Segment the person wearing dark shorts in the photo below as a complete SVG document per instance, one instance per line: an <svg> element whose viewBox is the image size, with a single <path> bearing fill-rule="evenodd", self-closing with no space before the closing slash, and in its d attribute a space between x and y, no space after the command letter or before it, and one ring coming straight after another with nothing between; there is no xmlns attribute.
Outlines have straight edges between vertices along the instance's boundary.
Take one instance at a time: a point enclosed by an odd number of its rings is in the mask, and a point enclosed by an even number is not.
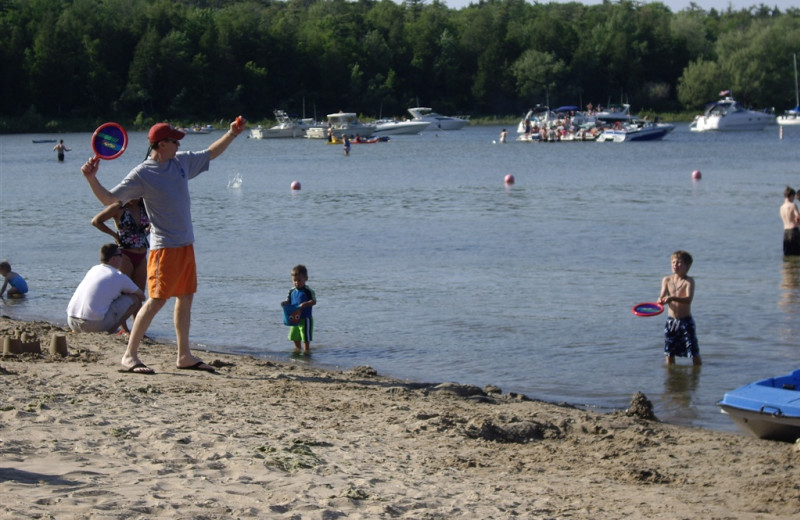
<svg viewBox="0 0 800 520"><path fill-rule="evenodd" d="M663 278L661 292L657 303L667 306L669 316L665 325L665 336L664 351L667 365L674 365L676 357L690 357L694 365L702 365L695 329L695 323L691 313L691 304L693 300L695 288L695 283L693 278L687 275L693 261L692 257L688 252L680 250L674 252L671 256L672 274Z"/></svg>

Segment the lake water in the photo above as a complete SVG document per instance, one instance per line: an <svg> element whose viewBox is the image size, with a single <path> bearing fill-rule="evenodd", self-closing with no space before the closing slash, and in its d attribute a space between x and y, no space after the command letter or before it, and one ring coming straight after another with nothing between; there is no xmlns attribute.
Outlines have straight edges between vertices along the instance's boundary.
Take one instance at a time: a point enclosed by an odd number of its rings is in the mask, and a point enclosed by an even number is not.
<svg viewBox="0 0 800 520"><path fill-rule="evenodd" d="M369 364L381 374L418 381L492 384L539 399L583 405L603 410L627 407L634 392L642 391L653 401L660 420L731 431L736 429L715 405L724 392L757 379L785 373L800 366L800 264L782 259L782 227L778 212L785 185L800 186L800 129L788 129L782 141L776 127L753 133L697 135L682 124L663 141L648 143L495 143L501 127L474 127L455 132L394 137L388 144L355 145L347 158L340 147L309 140L251 140L241 136L206 172L191 182L199 280L193 311L191 341L210 349L287 360L292 359L279 304L291 286L290 269L297 263L307 264L316 294L314 355L308 363L341 368ZM31 285L28 299L4 303L3 315L66 323L65 308L74 288L97 259L99 246L108 239L89 224L100 207L78 169L91 154L88 134L0 136L0 253ZM630 311L635 303L657 299L661 277L670 273L670 253L678 248L692 252L697 289L693 309L704 366L694 370L685 358L672 368L663 367L663 317L637 319ZM99 177L110 188L145 156L146 134L131 132L128 150L119 159L102 162ZM174 341L170 303L148 331L152 337ZM57 163L51 144L34 144L33 139L60 137L72 148L63 164ZM186 136L184 150L203 149L220 134ZM237 190L227 186L236 173L244 180ZM509 172L517 178L510 188L502 181ZM692 181L692 170L702 171L702 181ZM289 190L295 179L303 184L300 191Z"/></svg>

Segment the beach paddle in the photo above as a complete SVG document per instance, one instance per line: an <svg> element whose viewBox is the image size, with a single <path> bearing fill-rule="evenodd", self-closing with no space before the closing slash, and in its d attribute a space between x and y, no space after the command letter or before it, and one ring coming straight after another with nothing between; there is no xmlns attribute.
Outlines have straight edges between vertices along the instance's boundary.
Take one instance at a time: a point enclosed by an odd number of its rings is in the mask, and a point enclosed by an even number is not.
<svg viewBox="0 0 800 520"><path fill-rule="evenodd" d="M656 316L660 314L664 311L664 307L660 304L655 302L644 302L633 306L632 311L634 315L642 317L647 317Z"/></svg>
<svg viewBox="0 0 800 520"><path fill-rule="evenodd" d="M112 122L107 122L98 127L94 132L91 139L91 144L94 155L91 162L95 162L99 159L110 160L115 159L124 153L127 147L128 137L126 130L120 124Z"/></svg>

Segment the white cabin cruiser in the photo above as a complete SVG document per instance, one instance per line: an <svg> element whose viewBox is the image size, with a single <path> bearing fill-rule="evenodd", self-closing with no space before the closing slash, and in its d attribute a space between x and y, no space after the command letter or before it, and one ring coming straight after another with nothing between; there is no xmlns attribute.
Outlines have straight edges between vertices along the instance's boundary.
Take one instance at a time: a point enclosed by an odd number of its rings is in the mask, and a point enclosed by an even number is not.
<svg viewBox="0 0 800 520"><path fill-rule="evenodd" d="M391 119L381 119L370 122L376 127L373 134L377 136L388 135L412 135L420 133L432 124L427 121L419 121L415 120L407 121L399 121Z"/></svg>
<svg viewBox="0 0 800 520"><path fill-rule="evenodd" d="M408 108L408 112L413 116L415 121L426 121L431 123L425 130L459 130L468 124L468 118L464 117L456 117L446 116L433 112L432 108L424 107Z"/></svg>
<svg viewBox="0 0 800 520"><path fill-rule="evenodd" d="M750 110L743 107L726 92L723 99L708 105L703 115L698 115L690 125L690 130L699 132L706 131L761 131L767 126L776 122L774 115L765 112Z"/></svg>
<svg viewBox="0 0 800 520"><path fill-rule="evenodd" d="M310 120L300 120L292 118L284 110L275 110L274 113L278 124L269 128L264 128L260 126L251 129L250 133L250 137L254 139L287 138L291 138L304 137L307 129L310 127Z"/></svg>

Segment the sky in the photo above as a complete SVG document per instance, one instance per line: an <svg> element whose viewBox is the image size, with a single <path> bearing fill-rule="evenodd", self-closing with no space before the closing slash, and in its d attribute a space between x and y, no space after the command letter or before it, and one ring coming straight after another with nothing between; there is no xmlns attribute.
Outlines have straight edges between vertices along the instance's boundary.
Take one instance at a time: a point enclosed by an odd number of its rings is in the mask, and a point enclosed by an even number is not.
<svg viewBox="0 0 800 520"><path fill-rule="evenodd" d="M789 7L800 7L800 0L695 0L695 4L706 10L714 8L720 11L726 11L729 5L735 10L738 10L762 4L772 7L776 6L783 11ZM674 13L687 8L692 0L659 0L665 5ZM478 0L442 0L449 8L458 9L467 6L471 3L476 3ZM602 4L604 0L576 0L586 5L593 5ZM546 4L551 2L564 3L575 0L538 0L540 4ZM651 2L644 0L644 4Z"/></svg>

